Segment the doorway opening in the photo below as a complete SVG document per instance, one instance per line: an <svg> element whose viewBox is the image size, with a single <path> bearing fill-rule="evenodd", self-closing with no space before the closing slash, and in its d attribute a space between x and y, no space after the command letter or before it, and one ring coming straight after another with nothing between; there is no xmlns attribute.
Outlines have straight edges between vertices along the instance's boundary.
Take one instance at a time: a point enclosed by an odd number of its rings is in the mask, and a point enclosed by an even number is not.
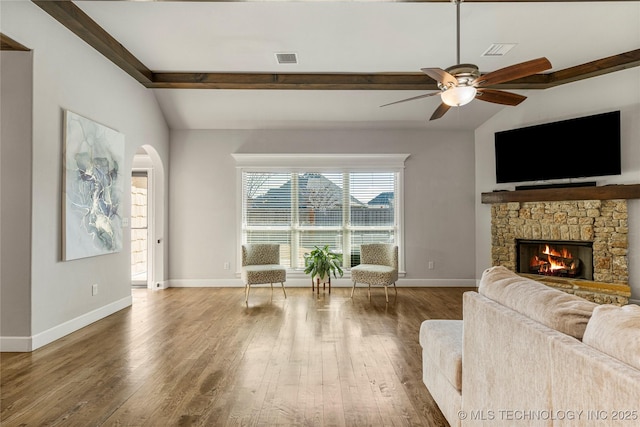
<svg viewBox="0 0 640 427"><path fill-rule="evenodd" d="M145 287L149 289L164 289L168 286L165 268L166 246L164 240L167 207L165 194L166 188L164 165L157 151L151 145L143 145L136 150L132 161L131 178L130 231L131 283L132 287Z"/></svg>

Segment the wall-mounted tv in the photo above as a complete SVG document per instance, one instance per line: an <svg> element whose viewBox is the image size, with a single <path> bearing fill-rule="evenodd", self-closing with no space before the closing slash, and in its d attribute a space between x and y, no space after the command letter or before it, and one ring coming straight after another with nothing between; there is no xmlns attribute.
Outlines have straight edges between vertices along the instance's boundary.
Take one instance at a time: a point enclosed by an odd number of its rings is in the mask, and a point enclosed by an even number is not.
<svg viewBox="0 0 640 427"><path fill-rule="evenodd" d="M503 131L495 132L495 145L496 179L497 183L505 183L614 175L621 175L621 155L620 110L606 113Z"/></svg>

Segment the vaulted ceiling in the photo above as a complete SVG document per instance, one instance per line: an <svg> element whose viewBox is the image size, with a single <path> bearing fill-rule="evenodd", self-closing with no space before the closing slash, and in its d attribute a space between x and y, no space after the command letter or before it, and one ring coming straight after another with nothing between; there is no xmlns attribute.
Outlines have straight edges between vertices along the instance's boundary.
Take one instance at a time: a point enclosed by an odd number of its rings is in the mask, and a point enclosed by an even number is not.
<svg viewBox="0 0 640 427"><path fill-rule="evenodd" d="M459 48L460 62L477 64L484 73L539 57L547 57L553 66L549 71L491 86L528 96L538 91L640 65L640 1L531 1L501 1L467 0L460 5L460 40L456 39L456 6L449 0L397 1L248 1L203 1L33 1L41 8L155 94L171 128L345 128L349 127L451 129L473 129L503 108L515 108L475 100L436 121L427 120L440 101L437 96L385 107L379 105L439 90L435 82L419 70L424 67L446 68L456 63ZM3 33L2 49L22 49L21 41ZM279 64L275 55L279 53L295 53L296 64ZM505 45L513 48L502 56L486 54L490 48L499 53Z"/></svg>

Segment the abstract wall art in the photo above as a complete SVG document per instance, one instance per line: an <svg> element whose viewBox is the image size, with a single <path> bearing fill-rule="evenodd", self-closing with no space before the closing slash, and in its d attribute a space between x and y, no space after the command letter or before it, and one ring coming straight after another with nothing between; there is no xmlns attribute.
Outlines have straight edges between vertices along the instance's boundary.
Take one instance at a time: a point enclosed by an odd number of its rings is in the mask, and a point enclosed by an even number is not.
<svg viewBox="0 0 640 427"><path fill-rule="evenodd" d="M123 240L122 217L122 208L124 184L124 135L112 129L67 110L64 111L64 156L63 247L64 261L107 254L121 251Z"/></svg>

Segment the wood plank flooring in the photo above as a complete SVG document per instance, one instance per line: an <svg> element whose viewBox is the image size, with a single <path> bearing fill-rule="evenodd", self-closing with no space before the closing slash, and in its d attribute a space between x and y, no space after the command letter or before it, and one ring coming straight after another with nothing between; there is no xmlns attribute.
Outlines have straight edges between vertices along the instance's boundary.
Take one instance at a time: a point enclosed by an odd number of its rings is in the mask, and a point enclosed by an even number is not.
<svg viewBox="0 0 640 427"><path fill-rule="evenodd" d="M422 358L418 337L421 321L431 318L461 319L463 293L471 288L399 288L397 298L390 292L390 303L386 304L382 288L373 288L370 301L365 288L357 288L353 299L349 299L350 288L336 288L318 295L305 288L288 288L286 300L280 289L252 288L248 306L244 302L243 288L175 288L159 291L132 289L133 305L31 353L2 353L0 361L0 424L4 426L430 426L448 426L422 381Z"/></svg>

